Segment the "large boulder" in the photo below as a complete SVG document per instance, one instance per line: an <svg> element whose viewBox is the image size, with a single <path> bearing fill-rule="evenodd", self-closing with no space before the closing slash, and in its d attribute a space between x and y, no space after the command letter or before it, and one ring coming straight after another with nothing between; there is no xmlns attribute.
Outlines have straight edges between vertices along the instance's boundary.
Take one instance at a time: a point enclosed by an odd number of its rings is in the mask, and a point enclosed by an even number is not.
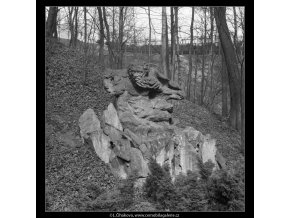
<svg viewBox="0 0 290 218"><path fill-rule="evenodd" d="M109 163L109 158L111 153L110 144L110 138L104 134L102 128L101 130L100 122L93 109L87 109L81 116L79 120L80 134L83 140L82 141L84 142L89 140L92 143L95 150L97 154L100 158L102 160L106 163Z"/></svg>

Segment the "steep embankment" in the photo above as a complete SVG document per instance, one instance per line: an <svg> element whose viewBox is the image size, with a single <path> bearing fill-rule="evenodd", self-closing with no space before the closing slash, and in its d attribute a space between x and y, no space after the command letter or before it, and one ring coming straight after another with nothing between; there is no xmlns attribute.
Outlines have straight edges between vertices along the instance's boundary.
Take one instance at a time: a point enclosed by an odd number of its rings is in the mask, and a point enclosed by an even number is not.
<svg viewBox="0 0 290 218"><path fill-rule="evenodd" d="M79 135L78 119L87 108L92 108L99 118L105 108L115 99L105 91L103 85L103 74L96 64L94 60L88 62L88 80L87 85L83 85L82 81L84 76L84 63L85 57L82 52L71 49L57 43L46 50L46 157L45 161L46 165L46 209L50 211L73 211L86 210L85 206L89 202L94 200L99 194L105 190L110 190L118 184L118 180L112 174L107 165L103 163L95 153L91 145L82 145ZM175 102L173 116L180 120L179 127L192 126L204 134L210 134L217 139L217 144L218 148L226 159L229 169L240 168L243 164L243 158L239 152L240 138L236 131L232 130L228 126L217 119L202 107L196 105L186 100Z"/></svg>
<svg viewBox="0 0 290 218"><path fill-rule="evenodd" d="M115 186L116 180L108 168L96 155L93 149L88 145L82 146L79 136L78 119L85 110L92 107L99 117L102 112L113 99L103 88L102 82L103 80L101 71L93 62L89 63L88 68L89 81L87 85L83 85L82 81L84 74L82 69L84 57L81 52L70 49L57 43L46 50L46 157L45 161L46 165L46 209L50 211L67 211L80 210L85 203L92 200L104 189L109 189Z"/></svg>

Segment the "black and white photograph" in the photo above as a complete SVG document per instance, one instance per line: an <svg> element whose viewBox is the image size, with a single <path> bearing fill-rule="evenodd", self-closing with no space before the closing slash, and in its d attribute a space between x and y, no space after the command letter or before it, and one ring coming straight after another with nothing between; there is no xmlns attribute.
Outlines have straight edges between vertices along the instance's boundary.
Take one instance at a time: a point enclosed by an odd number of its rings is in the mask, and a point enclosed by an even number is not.
<svg viewBox="0 0 290 218"><path fill-rule="evenodd" d="M44 6L45 16L45 33L40 34L45 40L45 114L45 197L45 212L111 212L110 217L128 216L133 212L168 213L177 218L183 212L246 212L245 166L248 146L252 147L251 142L246 145L245 135L245 84L246 54L252 52L252 48L246 46L247 39L245 18L247 14L247 7L242 5L230 6Z"/></svg>

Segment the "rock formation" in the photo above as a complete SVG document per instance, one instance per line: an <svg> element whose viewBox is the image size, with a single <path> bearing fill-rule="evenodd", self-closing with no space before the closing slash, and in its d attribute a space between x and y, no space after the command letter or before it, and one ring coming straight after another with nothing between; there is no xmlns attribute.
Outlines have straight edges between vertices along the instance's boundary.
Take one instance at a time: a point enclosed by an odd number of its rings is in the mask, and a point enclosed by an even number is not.
<svg viewBox="0 0 290 218"><path fill-rule="evenodd" d="M115 106L111 103L104 112L101 122L92 109L88 109L79 119L80 133L84 142L89 140L93 145L96 152L100 159L109 164L113 172L114 172L122 178L126 178L130 172L137 172L139 178L144 178L149 174L148 163L150 158L154 158L161 165L168 164L170 168L170 172L173 178L180 173L186 174L188 170L199 173L199 158L204 163L210 160L214 165L214 171L225 166L225 160L217 150L215 139L212 139L210 135L204 135L192 127L187 127L183 129L176 126L171 115L173 111L173 105L166 100L171 99L182 99L184 95L177 84L171 82L161 74L157 69L145 64L143 66L137 65L131 65L125 70L111 70L106 72L104 83L105 88L109 93L114 94L117 98Z"/></svg>

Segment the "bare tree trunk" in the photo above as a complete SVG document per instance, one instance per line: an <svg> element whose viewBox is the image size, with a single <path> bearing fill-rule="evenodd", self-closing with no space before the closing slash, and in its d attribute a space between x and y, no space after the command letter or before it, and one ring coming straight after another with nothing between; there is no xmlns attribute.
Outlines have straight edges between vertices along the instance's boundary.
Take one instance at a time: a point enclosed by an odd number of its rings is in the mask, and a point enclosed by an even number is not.
<svg viewBox="0 0 290 218"><path fill-rule="evenodd" d="M230 121L230 125L237 130L241 130L241 87L240 76L238 66L238 62L235 54L235 50L232 42L230 37L230 33L226 21L226 15L225 17L226 7L215 7L214 12L221 43L222 48L224 55L228 74L229 80L230 92L231 98Z"/></svg>
<svg viewBox="0 0 290 218"><path fill-rule="evenodd" d="M222 115L223 117L227 117L228 115L228 97L227 99L228 93L228 78L225 63L225 59L222 50L220 49L221 50L220 53L222 65L221 67L222 85Z"/></svg>
<svg viewBox="0 0 290 218"><path fill-rule="evenodd" d="M56 6L51 6L49 9L48 15L46 23L46 37L53 37L53 33L56 31L54 31L56 26L56 22L57 12L58 10Z"/></svg>
<svg viewBox="0 0 290 218"><path fill-rule="evenodd" d="M201 87L200 104L201 105L203 105L203 100L205 91L204 90L205 71L205 56L206 48L205 50L206 42L206 33L207 29L206 16L206 6L204 9L204 33L203 48L202 65L202 74Z"/></svg>
<svg viewBox="0 0 290 218"><path fill-rule="evenodd" d="M72 36L71 38L73 46L76 47L77 43L78 33L78 7L74 7L74 31L72 32Z"/></svg>
<svg viewBox="0 0 290 218"><path fill-rule="evenodd" d="M103 16L106 29L107 37L107 43L109 54L109 62L111 69L113 65L113 60L114 54L112 50L111 44L110 33L109 26L107 21L107 17L105 7L103 7Z"/></svg>
<svg viewBox="0 0 290 218"><path fill-rule="evenodd" d="M87 12L86 7L82 8L84 9L84 35L85 49L85 53L86 51L87 37L87 23L86 14Z"/></svg>
<svg viewBox="0 0 290 218"><path fill-rule="evenodd" d="M194 7L192 7L192 15L191 19L190 34L190 39L189 56L189 68L187 84L187 99L190 100L190 92L191 86L192 70L192 56L193 40L193 32L194 16Z"/></svg>
<svg viewBox="0 0 290 218"><path fill-rule="evenodd" d="M234 21L234 38L233 36L234 40L234 45L237 51L238 51L237 46L237 20L236 11L236 7L233 7Z"/></svg>
<svg viewBox="0 0 290 218"><path fill-rule="evenodd" d="M122 67L123 52L122 51L123 35L124 22L123 24L124 18L123 19L124 13L124 6L122 7L123 6L119 7L120 12L119 13L119 35L118 50L117 67L119 69L123 68Z"/></svg>
<svg viewBox="0 0 290 218"><path fill-rule="evenodd" d="M100 44L99 51L99 63L102 65L104 65L104 32L103 19L102 10L100 6L98 8L97 6L99 16L100 28L100 39L99 46Z"/></svg>
<svg viewBox="0 0 290 218"><path fill-rule="evenodd" d="M210 106L210 110L212 110L213 98L214 98L213 87L213 71L214 61L213 44L213 38L214 26L214 22L213 24L214 19L212 18L214 18L212 9L214 8L210 7L210 20L211 28L210 32L211 44L211 63L210 61L211 65L209 66L211 66L209 70L210 70L210 76L211 80L210 85L210 97L212 104Z"/></svg>
<svg viewBox="0 0 290 218"><path fill-rule="evenodd" d="M168 34L168 30L167 15L166 17L166 65L168 70L167 75L168 73L168 78L171 78L171 75L169 61L169 51L170 53L169 48L169 43Z"/></svg>
<svg viewBox="0 0 290 218"><path fill-rule="evenodd" d="M195 104L196 102L196 89L197 83L196 85L197 81L197 77L198 63L198 54L196 50L195 48L195 71L194 86L194 98L193 99Z"/></svg>
<svg viewBox="0 0 290 218"><path fill-rule="evenodd" d="M180 68L180 61L179 52L180 54L179 45L178 28L178 7L174 7L175 15L174 13L175 17L175 29L176 45L176 59L177 63L176 66L176 70L175 70L177 77L178 75L177 80L178 84L181 85L181 81Z"/></svg>
<svg viewBox="0 0 290 218"><path fill-rule="evenodd" d="M149 40L148 51L149 49L148 54L148 61L150 64L151 60L151 22L150 11L150 7L148 7L148 12L149 26Z"/></svg>
<svg viewBox="0 0 290 218"><path fill-rule="evenodd" d="M75 48L77 44L78 34L78 7L75 7L75 31L74 44Z"/></svg>
<svg viewBox="0 0 290 218"><path fill-rule="evenodd" d="M168 72L167 57L167 43L166 36L167 22L166 11L166 7L162 7L162 37L161 39L162 43L161 56L161 60L162 70L165 77L169 78Z"/></svg>
<svg viewBox="0 0 290 218"><path fill-rule="evenodd" d="M112 18L113 22L112 26L113 25L112 40L113 43L111 44L113 44L112 49L114 49L115 43L116 32L115 31L115 7L113 7L113 13Z"/></svg>
<svg viewBox="0 0 290 218"><path fill-rule="evenodd" d="M242 80L241 103L241 130L242 146L242 150L243 154L245 151L245 72L244 67L242 71L241 70L242 75L241 80Z"/></svg>
<svg viewBox="0 0 290 218"><path fill-rule="evenodd" d="M69 17L69 24L70 32L71 36L69 45L72 46L74 43L73 44L74 40L74 23L73 25L74 17L72 16L73 14L73 7L68 7Z"/></svg>
<svg viewBox="0 0 290 218"><path fill-rule="evenodd" d="M172 81L175 81L175 70L176 66L175 68L176 60L176 46L175 41L176 37L175 36L176 32L175 27L174 14L174 10L172 6L171 9L171 69Z"/></svg>

